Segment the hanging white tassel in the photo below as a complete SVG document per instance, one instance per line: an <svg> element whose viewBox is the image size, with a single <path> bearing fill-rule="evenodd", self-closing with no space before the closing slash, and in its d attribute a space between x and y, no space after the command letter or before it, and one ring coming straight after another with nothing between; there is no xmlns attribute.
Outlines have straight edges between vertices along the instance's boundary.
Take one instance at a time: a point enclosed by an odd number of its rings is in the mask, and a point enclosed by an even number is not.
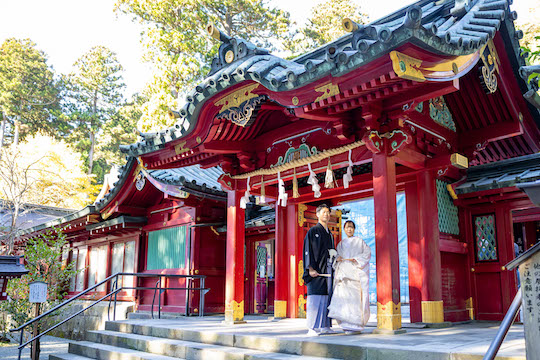
<svg viewBox="0 0 540 360"><path fill-rule="evenodd" d="M334 188L334 175L333 173L331 163L329 158L328 163L325 178L325 188Z"/></svg>
<svg viewBox="0 0 540 360"><path fill-rule="evenodd" d="M349 183L352 182L352 165L353 167L352 158L352 149L350 149L349 152L349 159L348 157L349 164L346 173L343 177L343 181L344 187L346 190L349 186Z"/></svg>
<svg viewBox="0 0 540 360"><path fill-rule="evenodd" d="M261 191L260 200L259 200L261 204L265 204L266 202L265 191L265 187L264 178L261 174Z"/></svg>
<svg viewBox="0 0 540 360"><path fill-rule="evenodd" d="M246 209L247 203L251 202L250 201L250 177L248 177L247 180L247 188L245 192L243 197L240 200L240 208L245 209Z"/></svg>
<svg viewBox="0 0 540 360"><path fill-rule="evenodd" d="M312 190L314 193L314 197L318 199L321 195L320 189L321 189L316 176L311 167L311 164L308 164L309 174L309 176L307 182L308 184L312 185Z"/></svg>
<svg viewBox="0 0 540 360"><path fill-rule="evenodd" d="M287 201L288 195L285 189L285 185L283 180L281 179L280 174L278 171L278 202L277 200L278 205L280 205L284 207L287 205Z"/></svg>

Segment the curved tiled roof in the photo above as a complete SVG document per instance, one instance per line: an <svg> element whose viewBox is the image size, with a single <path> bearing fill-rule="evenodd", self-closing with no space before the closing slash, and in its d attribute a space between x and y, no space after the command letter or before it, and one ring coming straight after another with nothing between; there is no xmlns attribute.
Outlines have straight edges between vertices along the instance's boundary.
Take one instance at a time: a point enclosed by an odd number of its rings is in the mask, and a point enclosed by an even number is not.
<svg viewBox="0 0 540 360"><path fill-rule="evenodd" d="M148 174L157 181L166 184L179 186L186 192L199 194L204 193L225 197L226 195L217 180L223 172L217 167L202 170L198 164L192 166L175 169L149 170ZM127 163L119 169L119 173L118 180L112 184L113 186L106 195L94 204L97 210L102 210L109 204L111 200L115 198L124 185L128 176L131 172L133 166L137 165L137 159L133 157L128 157Z"/></svg>
<svg viewBox="0 0 540 360"><path fill-rule="evenodd" d="M198 195L208 194L220 198L225 198L226 194L221 188L217 180L223 173L219 167L205 169L201 169L199 165L195 165L187 167L175 169L155 170L149 170L148 173L159 182L166 184L179 186L184 191ZM132 157L127 157L127 163L119 168L119 173L118 180L112 184L112 186L106 195L95 203L63 217L58 218L36 226L26 230L25 234L30 233L54 226L58 226L65 223L88 215L97 214L107 206L118 194L126 182L132 169L137 163L137 159Z"/></svg>
<svg viewBox="0 0 540 360"><path fill-rule="evenodd" d="M188 192L195 191L224 196L226 195L217 180L223 173L220 167L216 167L205 169L201 169L200 165L195 165L181 168L158 170L150 170L148 171L153 178L163 183L181 186Z"/></svg>
<svg viewBox="0 0 540 360"><path fill-rule="evenodd" d="M516 186L523 183L530 183L540 180L540 153L520 157L503 160L493 163L472 167L467 170L467 176L464 182L460 182L454 189L457 195L480 191Z"/></svg>
<svg viewBox="0 0 540 360"><path fill-rule="evenodd" d="M194 129L201 106L212 96L234 85L247 80L258 82L271 91L287 91L302 87L329 75L336 77L352 71L386 54L390 51L406 43L413 43L425 49L441 55L455 56L472 54L482 47L487 41L493 38L505 19L512 21L517 17L516 12L510 12L508 0L478 0L459 7L462 1L443 1L421 0L392 14L367 25L359 25L356 30L326 45L292 60L282 59L239 39L229 39L221 45L218 58L213 61L211 75L193 89L186 97L186 102L179 111L180 117L174 126L157 132L141 134L142 140L133 144L120 147L123 152L136 156L152 152L164 148L164 144L186 135ZM225 52L231 50L235 53L234 61L227 65L223 60ZM519 49L518 39L514 39L514 48ZM522 37L522 33L516 32L516 38Z"/></svg>

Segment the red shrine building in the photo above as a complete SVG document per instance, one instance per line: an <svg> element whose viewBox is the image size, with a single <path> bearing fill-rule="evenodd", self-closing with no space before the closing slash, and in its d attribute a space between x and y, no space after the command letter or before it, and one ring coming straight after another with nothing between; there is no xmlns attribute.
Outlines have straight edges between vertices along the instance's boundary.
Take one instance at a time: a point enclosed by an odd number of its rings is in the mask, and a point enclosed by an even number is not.
<svg viewBox="0 0 540 360"><path fill-rule="evenodd" d="M90 268L83 281L77 278L75 292L94 282L91 248L103 246L109 275L121 268L114 254L123 254L123 270L208 275L210 291L206 311L224 312L227 323L242 322L245 314L268 311L278 318L305 316L306 291L302 279L302 245L306 231L317 222L314 209L322 202L335 206L347 201L374 198L375 230L377 327L383 331L394 332L401 328L401 309L396 194L402 192L406 196L410 322L439 323L471 320L501 320L517 290L516 275L503 266L515 257L515 244L523 251L539 240L540 207L521 188L537 185L540 179L540 99L536 90L526 80L531 68L526 66L518 41L524 35L513 26L516 15L505 0L452 1L421 1L365 26L344 18L345 36L289 61L241 39L230 38L209 25L208 32L222 43L208 76L187 95L185 105L170 114L176 118L176 125L158 132L143 134L140 142L122 147L129 160L116 183L102 200L71 218L57 221L70 226L68 231L78 264L84 256ZM165 311L185 311L184 298L172 295L165 303ZM334 210L330 226L338 243L341 237L341 213ZM162 249L176 249L173 257L162 259L156 251L162 243ZM144 293L136 297L140 309L148 308L150 302ZM259 254L273 261L261 275ZM266 308L256 303L258 290L266 292ZM195 296L191 308L198 307Z"/></svg>

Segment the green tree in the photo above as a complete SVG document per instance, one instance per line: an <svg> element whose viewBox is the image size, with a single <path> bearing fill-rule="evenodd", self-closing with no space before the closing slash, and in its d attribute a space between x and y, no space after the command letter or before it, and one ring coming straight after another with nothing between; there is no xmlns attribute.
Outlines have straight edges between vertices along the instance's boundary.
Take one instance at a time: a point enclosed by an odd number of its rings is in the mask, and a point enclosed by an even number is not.
<svg viewBox="0 0 540 360"><path fill-rule="evenodd" d="M77 143L78 150L82 153L87 154L87 174L93 174L94 158L96 139L104 125L114 117L121 105L123 100L122 92L125 86L122 77L123 68L118 61L115 53L103 46L96 46L91 49L74 63L74 72L69 75L67 81L67 98L64 104L70 120L75 128L71 138Z"/></svg>
<svg viewBox="0 0 540 360"><path fill-rule="evenodd" d="M272 48L275 41L283 38L287 35L290 22L288 13L269 6L267 1L262 0L116 0L116 10L132 16L134 20L140 22L144 27L141 40L145 49L144 60L154 65L154 76L142 93L146 101L141 108L141 130L146 131L153 130L172 124L167 115L168 109L175 106L177 94L183 92L201 78L208 72L211 59L215 56L219 44L208 37L205 30L208 23L213 23L230 36L243 38L263 47Z"/></svg>
<svg viewBox="0 0 540 360"><path fill-rule="evenodd" d="M42 306L42 312L47 311L64 299L67 294L70 280L74 278L77 272L73 263L68 263L69 246L64 233L59 228L53 228L33 239L29 240L26 244L24 255L26 261L25 265L29 272L20 279L10 280L7 287L7 292L12 301L0 301L0 310L11 315L14 327L18 327L33 318L33 305L28 300L29 284L34 281L43 281L47 283L47 300Z"/></svg>
<svg viewBox="0 0 540 360"><path fill-rule="evenodd" d="M362 12L360 6L350 0L332 0L318 4L311 9L311 14L305 26L295 31L291 37L284 43L285 47L295 55L299 55L305 52L312 50L338 38L346 33L342 25L343 19L349 18L358 23L363 24L367 22L368 16Z"/></svg>
<svg viewBox="0 0 540 360"><path fill-rule="evenodd" d="M119 165L125 163L125 155L119 149L119 145L133 143L137 141L137 124L141 117L141 106L143 102L143 98L136 93L132 98L131 102L124 104L112 117L112 118L103 125L102 133L96 151L96 161L105 163L104 168L108 171L112 164Z"/></svg>
<svg viewBox="0 0 540 360"><path fill-rule="evenodd" d="M29 39L21 40L9 37L0 47L0 112L2 112L2 122L0 128L0 147L3 146L8 129L12 130L13 141L16 145L26 135L35 133L40 130L54 135L58 122L57 117L59 113L59 97L60 91L59 84L55 80L53 70L47 64L47 59L44 52L36 48L36 44Z"/></svg>
<svg viewBox="0 0 540 360"><path fill-rule="evenodd" d="M526 59L527 65L540 65L540 24L536 21L532 22L526 22L518 25L519 29L523 31L524 35L520 42L523 51L529 54L528 58ZM540 0L536 0L531 4L532 6L529 10L531 14L530 18L537 19L540 14ZM529 81L535 81L540 88L540 70L529 75Z"/></svg>

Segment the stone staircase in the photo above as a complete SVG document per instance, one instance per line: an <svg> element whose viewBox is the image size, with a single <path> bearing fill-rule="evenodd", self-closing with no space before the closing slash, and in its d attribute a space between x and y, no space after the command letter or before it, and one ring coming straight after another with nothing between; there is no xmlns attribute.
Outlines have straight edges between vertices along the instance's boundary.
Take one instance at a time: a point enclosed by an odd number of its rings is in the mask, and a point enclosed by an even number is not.
<svg viewBox="0 0 540 360"><path fill-rule="evenodd" d="M345 356L348 351L335 358L327 356L321 357L320 347L315 342L311 348L301 341L284 342L272 337L263 337L183 329L131 324L126 322L106 322L105 330L87 331L85 341L71 342L69 346L69 354L50 355L49 360L82 360L95 359L118 360L191 359L228 360L267 360L286 359L327 360L349 358L362 358L361 354Z"/></svg>

